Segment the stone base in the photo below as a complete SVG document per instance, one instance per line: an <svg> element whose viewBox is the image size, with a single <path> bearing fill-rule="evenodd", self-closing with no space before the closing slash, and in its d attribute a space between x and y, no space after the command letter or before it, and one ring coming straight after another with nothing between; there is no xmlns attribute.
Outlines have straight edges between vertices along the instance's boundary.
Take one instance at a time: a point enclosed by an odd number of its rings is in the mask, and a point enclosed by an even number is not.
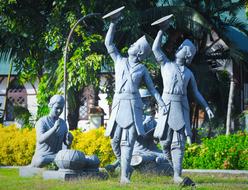
<svg viewBox="0 0 248 190"><path fill-rule="evenodd" d="M58 179L66 181L71 180L80 180L92 178L101 179L106 179L108 178L108 174L107 173L103 171L99 171L98 169L86 170L68 170L60 169L57 171L44 171L43 174L43 179Z"/></svg>
<svg viewBox="0 0 248 190"><path fill-rule="evenodd" d="M39 168L27 166L23 166L25 167L20 167L19 170L19 176L26 177L31 177L37 175L42 175L43 171L45 171L45 169L43 168Z"/></svg>

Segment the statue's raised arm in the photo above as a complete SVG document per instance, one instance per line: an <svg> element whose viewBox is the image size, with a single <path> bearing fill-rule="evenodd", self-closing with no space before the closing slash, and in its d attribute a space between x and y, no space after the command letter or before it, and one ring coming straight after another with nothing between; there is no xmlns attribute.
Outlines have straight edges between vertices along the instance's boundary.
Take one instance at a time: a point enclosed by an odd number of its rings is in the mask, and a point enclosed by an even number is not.
<svg viewBox="0 0 248 190"><path fill-rule="evenodd" d="M125 7L123 6L109 13L102 17L103 19L110 18L111 22L105 38L105 45L107 49L107 50L114 62L116 62L119 56L120 58L121 56L114 43L113 44L114 37L116 30L116 25L121 13L120 13Z"/></svg>
<svg viewBox="0 0 248 190"><path fill-rule="evenodd" d="M121 57L113 43L113 38L115 31L115 22L111 22L110 26L105 39L105 44L109 53L115 64L115 93L113 99L111 114L105 132L105 136L110 136L112 148L121 167L121 178L120 182L124 184L129 183L132 171L130 164L132 156L132 151L136 140L138 136L146 136L142 122L143 104L139 93L139 89L142 81L145 82L151 92L155 97L163 111L166 112L166 108L161 97L154 87L146 67L142 63L150 54L151 48L145 36L141 37L128 48L128 57ZM103 18L112 17L117 14L123 8L120 8L104 16ZM114 16L114 20L118 19L120 17Z"/></svg>
<svg viewBox="0 0 248 190"><path fill-rule="evenodd" d="M171 16L169 15L154 22L152 25L159 24L161 29L159 30L153 45L153 52L158 62L167 64L161 64L161 71L163 82L163 91L162 98L168 111L167 114L159 115L157 124L154 133L154 137L159 138L162 149L165 157L173 163L174 176L173 179L175 183L190 184L194 183L187 178L183 179L181 176L182 172L182 164L185 147L186 139L189 144L191 144L191 139L192 135L190 121L190 109L188 101L187 92L188 86L192 87L193 92L198 102L202 104L211 120L214 115L207 103L199 91L193 74L187 66L191 63L197 51L197 47L190 39L185 39L178 48L175 54L175 60L168 62L161 49L161 45L163 32L168 26L168 20Z"/></svg>
<svg viewBox="0 0 248 190"><path fill-rule="evenodd" d="M165 54L163 52L161 48L162 42L163 33L169 26L172 17L173 17L172 13L171 15L166 16L156 21L151 24L152 26L157 25L159 25L160 29L158 32L153 44L152 49L152 50L157 61L158 62L162 64L166 64L164 63L169 62L169 60Z"/></svg>

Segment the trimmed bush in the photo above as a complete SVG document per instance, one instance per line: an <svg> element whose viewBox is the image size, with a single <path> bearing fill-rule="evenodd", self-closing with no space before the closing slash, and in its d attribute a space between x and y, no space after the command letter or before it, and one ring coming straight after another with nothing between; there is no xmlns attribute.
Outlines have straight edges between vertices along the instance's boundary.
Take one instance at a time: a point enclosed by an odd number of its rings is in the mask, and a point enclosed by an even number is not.
<svg viewBox="0 0 248 190"><path fill-rule="evenodd" d="M6 127L0 124L0 165L26 165L30 163L35 149L35 129L30 129L26 128L22 129L18 129L15 125L13 125Z"/></svg>
<svg viewBox="0 0 248 190"><path fill-rule="evenodd" d="M194 144L186 147L183 165L184 168L218 169L248 169L248 134L240 132L239 133L227 136L223 135L210 139L204 139L201 145ZM13 125L6 127L0 125L0 165L27 165L30 163L35 150L35 144L36 140L35 133L35 129L30 129L26 128L22 129L18 129ZM101 162L101 167L114 161L115 157L112 151L109 138L104 137L104 133L105 129L102 127L98 129L94 129L87 132L81 132L78 130L71 131L74 137L72 149L83 151L86 155L90 155L94 154L98 156Z"/></svg>
<svg viewBox="0 0 248 190"><path fill-rule="evenodd" d="M0 125L0 165L26 165L30 164L35 150L36 136L34 128L30 129L26 128L22 129L18 129L15 125L7 126ZM79 150L83 152L88 155L96 154L99 158L101 162L101 167L115 160L115 157L112 151L109 138L104 137L104 128L100 128L98 129L94 129L87 132L81 132L78 130L72 131L74 138L72 148L73 149Z"/></svg>
<svg viewBox="0 0 248 190"><path fill-rule="evenodd" d="M204 139L201 145L194 144L186 147L183 165L184 168L190 168L213 169L248 169L248 137L246 133L240 132L239 133L227 136L221 135L215 138L211 139Z"/></svg>
<svg viewBox="0 0 248 190"><path fill-rule="evenodd" d="M102 126L98 129L93 129L87 132L81 132L78 130L71 131L74 137L72 147L72 149L79 150L83 152L87 155L93 155L93 154L97 155L101 162L100 166L102 167L112 162L116 159L113 153L110 142L110 138L105 137L104 134L105 130Z"/></svg>

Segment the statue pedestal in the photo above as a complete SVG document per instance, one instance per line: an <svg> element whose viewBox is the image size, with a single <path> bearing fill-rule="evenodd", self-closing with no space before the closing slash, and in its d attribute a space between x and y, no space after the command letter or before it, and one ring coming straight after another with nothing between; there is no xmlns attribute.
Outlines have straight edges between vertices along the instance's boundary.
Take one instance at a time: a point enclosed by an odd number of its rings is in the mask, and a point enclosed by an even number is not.
<svg viewBox="0 0 248 190"><path fill-rule="evenodd" d="M66 170L60 169L57 171L44 171L43 174L43 179L57 179L66 181L73 180L79 180L92 178L101 179L103 180L108 178L108 176L107 172L101 171L98 169L79 170Z"/></svg>
<svg viewBox="0 0 248 190"><path fill-rule="evenodd" d="M26 166L19 168L19 176L24 177L31 177L37 175L42 175L42 173L46 170L43 168L39 168L27 166Z"/></svg>

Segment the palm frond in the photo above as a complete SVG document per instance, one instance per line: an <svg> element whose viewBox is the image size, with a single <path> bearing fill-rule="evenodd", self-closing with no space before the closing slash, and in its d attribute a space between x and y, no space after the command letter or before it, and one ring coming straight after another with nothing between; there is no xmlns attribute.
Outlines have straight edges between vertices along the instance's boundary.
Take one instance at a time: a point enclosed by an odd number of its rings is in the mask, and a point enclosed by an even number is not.
<svg viewBox="0 0 248 190"><path fill-rule="evenodd" d="M232 26L236 28L247 35L245 36L248 36L248 29L247 25L248 26L246 22L241 21L241 20L234 16L233 16L229 18L225 18L223 21L223 24L227 26Z"/></svg>
<svg viewBox="0 0 248 190"><path fill-rule="evenodd" d="M179 6L184 5L184 1L180 0L162 0L161 2L160 0L160 5L165 6Z"/></svg>
<svg viewBox="0 0 248 190"><path fill-rule="evenodd" d="M229 46L230 57L235 61L233 62L240 64L238 63L243 63L248 64L248 56L247 52L240 49L238 49L240 48L234 45L232 45L234 43L230 43L232 44Z"/></svg>
<svg viewBox="0 0 248 190"><path fill-rule="evenodd" d="M236 2L228 1L224 1L222 2L220 7L216 7L211 14L215 14L217 13L219 14L224 12L228 12L233 15L234 15L240 10L244 8L245 4L245 1L247 0L240 0ZM219 2L217 1L212 1L215 2Z"/></svg>
<svg viewBox="0 0 248 190"><path fill-rule="evenodd" d="M14 57L11 55L12 49L10 49L7 51L0 52L0 64L9 64L13 61Z"/></svg>

